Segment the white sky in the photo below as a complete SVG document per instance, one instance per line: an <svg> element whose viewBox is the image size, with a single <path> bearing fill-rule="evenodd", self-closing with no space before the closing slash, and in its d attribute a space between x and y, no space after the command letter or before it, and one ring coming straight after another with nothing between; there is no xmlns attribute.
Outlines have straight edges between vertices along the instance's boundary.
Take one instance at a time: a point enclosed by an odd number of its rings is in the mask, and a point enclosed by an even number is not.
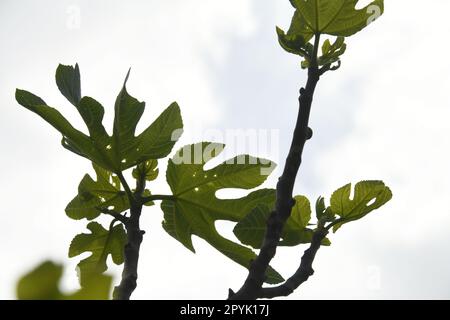
<svg viewBox="0 0 450 320"><path fill-rule="evenodd" d="M79 259L67 259L68 245L75 234L85 231L85 222L71 220L64 215L64 207L75 195L79 181L90 168L90 163L60 148L60 136L37 116L17 105L14 99L15 87L25 88L39 95L81 127L77 113L59 93L54 82L54 72L58 64L80 63L83 93L99 100L106 108L106 125L112 121L112 106L128 67L133 66L128 88L132 95L147 102L147 109L140 126L147 124L175 99L181 105L186 132L178 146L205 138L227 143L233 153L249 152L270 158L280 163L286 154L296 113L298 88L305 82L305 72L298 67L299 59L279 49L274 32L275 24L287 29L293 11L288 1L251 0L81 1L22 1L2 0L0 4L0 109L0 144L2 148L0 196L2 201L0 212L0 298L14 299L14 284L20 274L48 257L66 264L64 288L77 288L77 278L74 269ZM331 237L332 246L320 250L314 265L315 275L290 298L450 298L450 259L448 253L450 214L446 204L450 189L450 159L449 110L450 64L447 59L450 1L436 0L428 7L418 0L387 0L385 15L363 33L350 38L341 70L326 75L319 84L311 121L314 137L307 146L296 193L310 196L313 201L319 195L329 196L332 191L350 181L355 182L364 179L383 179L393 190L394 198L387 206L360 221L350 224ZM247 274L246 270L230 261L199 239L193 239L198 254L193 254L164 232L160 225L163 216L158 206L145 210L142 225L147 232L141 251L139 285L133 297L142 299L175 298L209 299L226 297L228 288L238 289ZM238 129L277 133L270 149L253 151L226 139L226 133ZM302 248L282 249L273 266L288 277L299 264ZM168 191L162 174L156 188L160 194ZM275 186L277 171L264 186ZM219 223L226 234L232 234L230 225Z"/></svg>

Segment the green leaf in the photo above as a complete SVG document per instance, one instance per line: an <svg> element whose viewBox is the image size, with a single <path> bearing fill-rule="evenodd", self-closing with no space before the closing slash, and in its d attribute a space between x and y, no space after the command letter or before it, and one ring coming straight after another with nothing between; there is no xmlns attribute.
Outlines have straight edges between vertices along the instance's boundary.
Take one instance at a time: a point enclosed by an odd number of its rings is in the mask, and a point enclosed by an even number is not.
<svg viewBox="0 0 450 320"><path fill-rule="evenodd" d="M179 106L174 102L145 130L136 138L135 133L136 126L143 113L145 107L145 103L141 102L129 95L126 89L126 84L129 76L128 72L123 87L116 100L115 107L115 113L112 148L115 154L116 163L120 162L122 170L129 168L137 164L150 159L157 159L162 158L168 155L181 134L182 123Z"/></svg>
<svg viewBox="0 0 450 320"><path fill-rule="evenodd" d="M322 55L317 61L319 66L327 66L322 70L334 70L338 69L340 65L340 56L346 51L346 46L343 39L356 33L378 18L384 12L384 4L383 0L376 0L362 9L355 9L359 0L290 0L291 3L296 9L292 19L290 27L287 33L277 27L278 40L283 49L289 52L300 56L304 58L300 66L305 69L309 68L315 52L309 42L314 35L319 35L324 34L333 35L338 37L335 43L331 45L330 40L326 39L322 46ZM332 64L338 62L339 66L331 67Z"/></svg>
<svg viewBox="0 0 450 320"><path fill-rule="evenodd" d="M104 274L98 274L88 277L84 277L84 283L82 288L68 296L67 300L107 300L111 298L112 277Z"/></svg>
<svg viewBox="0 0 450 320"><path fill-rule="evenodd" d="M306 50L305 51L306 39L302 35L298 35L290 33L285 34L285 32L280 28L276 26L276 30L278 37L279 43L284 50L290 53L302 56L306 59L310 59L311 58Z"/></svg>
<svg viewBox="0 0 450 320"><path fill-rule="evenodd" d="M310 40L314 35L313 31L306 22L301 14L297 11L296 11L291 21L290 27L286 34L281 28L277 27L276 28L280 45L288 52L300 55L306 58L305 53L305 46Z"/></svg>
<svg viewBox="0 0 450 320"><path fill-rule="evenodd" d="M91 252L92 254L88 258L81 260L77 266L80 272L80 282L83 287L87 280L90 276L100 274L107 270L107 264L106 262L108 255L111 255L113 262L118 265L122 264L124 260L124 247L127 241L126 233L121 224L114 226L109 230L104 229L99 223L91 222L86 227L92 232L88 234L78 234L72 241L69 248L69 257L74 257L86 252Z"/></svg>
<svg viewBox="0 0 450 320"><path fill-rule="evenodd" d="M299 195L294 197L295 203L291 211L291 215L288 223L300 229L305 228L308 224L311 218L311 209L309 200L305 196Z"/></svg>
<svg viewBox="0 0 450 320"><path fill-rule="evenodd" d="M311 212L309 200L303 196L295 196L296 203L291 212L291 214L284 227L279 245L282 246L295 246L304 243L310 243L312 240L313 230L306 228L311 218ZM271 211L268 206L259 204L243 219L236 225L233 231L237 238L244 244L249 245L256 249L260 249L262 245L267 227L267 221L270 215ZM325 239L322 245L330 245L329 240Z"/></svg>
<svg viewBox="0 0 450 320"><path fill-rule="evenodd" d="M376 14L382 14L384 11L384 0L375 0L368 5L360 9L355 8L359 0L294 0L290 2L296 7L297 18L293 17L297 24L306 24L314 34L326 34L347 37L352 35L360 31L377 18ZM305 34L302 30L300 34Z"/></svg>
<svg viewBox="0 0 450 320"><path fill-rule="evenodd" d="M75 106L77 106L81 99L80 73L78 64L75 65L75 67L63 65L60 64L57 69L55 79L56 77L56 82L58 87L60 91L68 100L70 102Z"/></svg>
<svg viewBox="0 0 450 320"><path fill-rule="evenodd" d="M115 114L113 132L113 143L112 147L115 151L116 162L124 160L129 161L128 156L128 150L136 150L138 147L138 142L135 138L135 133L136 127L145 109L145 103L140 101L129 95L126 89L126 84L129 78L130 70L129 70L126 76L122 89L117 98L115 104Z"/></svg>
<svg viewBox="0 0 450 320"><path fill-rule="evenodd" d="M133 169L132 174L133 178L138 179L142 178L141 177L147 181L152 181L156 179L159 173L159 169L157 168L158 164L157 160L149 160L140 164L135 168Z"/></svg>
<svg viewBox="0 0 450 320"><path fill-rule="evenodd" d="M175 199L174 201L164 200L160 206L164 212L163 228L172 236L193 252L195 252L191 239L192 235L196 235L206 241L227 257L247 268L256 256L253 251L220 235L215 226L215 221L222 220L237 222L244 218L249 212L259 204L273 205L275 195L274 190L263 189L255 191L244 197L237 199L220 199L216 197L216 191L228 188L250 189L255 188L264 182L275 166L273 162L248 156L239 156L229 160L209 170L203 168L206 163L223 151L224 145L204 142L187 146L177 152L174 158L170 159L167 168L166 177ZM267 271L267 283L280 283L283 278L271 268Z"/></svg>
<svg viewBox="0 0 450 320"><path fill-rule="evenodd" d="M336 224L333 229L335 231L341 227L345 223L359 219L388 202L392 197L392 191L381 181L360 181L355 186L353 199L350 198L351 190L351 184L348 184L340 188L333 193L330 200L330 208L333 214L337 215L342 219L342 223Z"/></svg>
<svg viewBox="0 0 450 320"><path fill-rule="evenodd" d="M145 189L142 194L142 197L150 197L152 194L150 190L149 189ZM149 207L154 205L154 201L149 201L144 204L144 206L145 206Z"/></svg>
<svg viewBox="0 0 450 320"><path fill-rule="evenodd" d="M240 242L246 245L248 245L256 249L260 249L262 245L264 238L267 226L267 221L269 217L271 212L270 208L267 205L259 204L254 208L234 227L233 232Z"/></svg>
<svg viewBox="0 0 450 320"><path fill-rule="evenodd" d="M311 218L311 209L309 200L304 196L299 195L294 197L295 203L291 211L291 214L289 218L286 222L284 229L283 229L281 245L294 246L303 243L310 243L312 239L312 230L306 228L308 225Z"/></svg>
<svg viewBox="0 0 450 320"><path fill-rule="evenodd" d="M98 159L102 158L96 149L92 140L82 132L77 130L55 109L46 105L46 103L39 97L29 92L18 89L16 91L16 98L17 102L29 110L37 114L49 123L63 135L65 143L70 147L78 152L79 154L89 158ZM103 161L98 161L97 163L104 165Z"/></svg>
<svg viewBox="0 0 450 320"><path fill-rule="evenodd" d="M307 60L305 60L301 62L301 67L302 69L306 69L310 67L310 62Z"/></svg>
<svg viewBox="0 0 450 320"><path fill-rule="evenodd" d="M117 176L113 175L110 171L103 169L93 163L93 167L96 173L97 178L96 182L90 175L85 175L78 187L78 193L72 201L67 206L65 210L66 214L71 218L77 220L85 218L89 220L95 219L97 217L101 214L101 209L108 209L113 210L118 213L120 213L130 208L129 200L125 191L122 191L120 182Z"/></svg>
<svg viewBox="0 0 450 320"><path fill-rule="evenodd" d="M127 162L123 166L123 168L128 168L147 160L152 159L158 159L166 157L171 151L174 145L181 135L183 125L179 106L175 101L145 130L136 138L137 142L135 144L131 143L130 145L136 145L135 150L129 147L124 149L122 152L126 157Z"/></svg>
<svg viewBox="0 0 450 320"><path fill-rule="evenodd" d="M290 53L298 55L304 58L301 64L302 68L308 68L313 55L314 50L313 46L309 43L310 39L314 36L313 32L299 13L295 12L291 22L290 28L286 34L281 28L277 27L276 28L279 43L284 50Z"/></svg>
<svg viewBox="0 0 450 320"><path fill-rule="evenodd" d="M104 109L102 105L98 102L92 98L86 96L80 100L77 108L85 123L89 131L90 136L96 145L97 148L101 150L104 157L108 157L106 148L110 142L110 138L105 129L102 123L104 115Z"/></svg>
<svg viewBox="0 0 450 320"><path fill-rule="evenodd" d="M94 160L99 164L107 168L112 168L115 166L107 154L108 152L107 146L111 143L110 138L105 129L102 123L104 115L104 109L102 105L91 97L81 97L80 73L78 63L75 67L63 65L58 66L55 77L57 85L60 91L67 99L71 103L77 108L89 131L91 140L92 147L97 151L93 154L84 148L74 145L71 139L66 137L63 138L63 146L67 149L89 159Z"/></svg>
<svg viewBox="0 0 450 320"><path fill-rule="evenodd" d="M63 266L49 261L45 261L34 269L20 278L17 284L16 293L18 299L23 300L105 300L109 298L111 289L112 277L105 275L100 275L89 278L85 286L76 292L68 294L61 292L59 288L63 270Z"/></svg>
<svg viewBox="0 0 450 320"><path fill-rule="evenodd" d="M63 135L62 144L65 148L92 161L102 167L114 172L123 171L147 160L163 158L168 155L181 134L183 126L179 107L176 103L172 103L153 123L137 136L135 134L136 127L144 111L145 103L141 102L129 95L126 89L127 76L122 89L116 100L114 125L112 137L108 135L102 123L104 113L104 109L102 105L90 97L81 98L79 66L72 67L59 65L56 75L57 85L61 92L70 102L76 106L89 131L89 136L76 129L55 109L50 107L40 98L26 91L16 89L16 99L21 105L40 116L59 131Z"/></svg>

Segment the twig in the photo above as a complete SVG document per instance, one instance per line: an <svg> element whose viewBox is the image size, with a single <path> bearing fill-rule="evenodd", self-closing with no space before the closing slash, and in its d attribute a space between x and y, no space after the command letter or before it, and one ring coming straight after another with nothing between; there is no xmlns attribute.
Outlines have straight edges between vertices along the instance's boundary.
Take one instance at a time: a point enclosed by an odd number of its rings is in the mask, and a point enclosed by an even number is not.
<svg viewBox="0 0 450 320"><path fill-rule="evenodd" d="M113 210L110 210L106 208L97 207L95 208L104 214L106 214L110 215L116 219L114 220L117 220L121 222L125 225L128 223L128 218L124 216Z"/></svg>
<svg viewBox="0 0 450 320"><path fill-rule="evenodd" d="M150 196L144 197L143 196L141 200L143 204L145 204L151 201L160 200L173 200L176 198L172 195L152 195Z"/></svg>
<svg viewBox="0 0 450 320"><path fill-rule="evenodd" d="M143 239L144 231L140 229L139 222L142 210L143 203L140 196L145 189L145 177L139 177L136 182L136 189L134 194L132 192L121 172L117 174L128 195L130 204L130 217L129 217L126 225L127 235L127 243L124 248L124 266L122 274L122 278L120 284L114 289L113 298L117 300L129 300L131 295L137 286L139 253L141 244Z"/></svg>
<svg viewBox="0 0 450 320"><path fill-rule="evenodd" d="M304 253L301 259L301 262L299 267L293 276L292 276L282 284L278 286L274 287L266 288L262 288L258 297L259 298L266 298L270 299L276 297L287 296L294 292L301 284L307 281L309 277L313 275L314 271L312 267L315 256L321 245L322 240L323 240L329 232L325 229L320 229L315 231L310 246Z"/></svg>
<svg viewBox="0 0 450 320"><path fill-rule="evenodd" d="M321 76L325 73L329 71L335 71L339 69L341 65L341 61L339 60L338 60L336 65L328 64L319 69L319 75Z"/></svg>

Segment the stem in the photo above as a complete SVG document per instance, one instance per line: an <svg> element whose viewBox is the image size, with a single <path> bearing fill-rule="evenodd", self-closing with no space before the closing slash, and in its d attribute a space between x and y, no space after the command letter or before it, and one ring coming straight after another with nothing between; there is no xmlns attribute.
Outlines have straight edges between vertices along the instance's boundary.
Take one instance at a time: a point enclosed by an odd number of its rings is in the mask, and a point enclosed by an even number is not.
<svg viewBox="0 0 450 320"><path fill-rule="evenodd" d="M173 200L176 198L172 195L150 195L152 196L144 197L141 199L143 204L144 204L151 201L160 200Z"/></svg>
<svg viewBox="0 0 450 320"><path fill-rule="evenodd" d="M324 229L318 229L314 234L310 246L304 253L301 259L301 262L299 267L293 276L292 276L282 284L276 287L264 288L260 291L258 298L265 298L269 299L282 296L287 296L294 292L300 285L308 280L314 273L312 266L314 260L317 252L321 245L322 240L326 237L328 231Z"/></svg>
<svg viewBox="0 0 450 320"><path fill-rule="evenodd" d="M327 226L324 228L328 231L333 227L338 224L344 221L346 219L339 218L341 219L338 219L332 222Z"/></svg>
<svg viewBox="0 0 450 320"><path fill-rule="evenodd" d="M315 89L320 77L317 61L317 56L320 39L320 35L315 35L314 52L312 59L311 66L308 70L308 79L305 88L300 89L299 106L299 111L291 145L285 164L284 170L278 182L276 191L277 197L274 211L271 214L267 222L267 228L264 240L259 255L251 263L248 276L243 285L238 292L230 297L231 300L253 300L260 296L262 286L265 280L265 274L268 267L276 252L283 228L290 215L292 207L295 203L293 199L293 190L297 174L301 164L304 146L309 137L309 133L308 126L312 102Z"/></svg>
<svg viewBox="0 0 450 320"><path fill-rule="evenodd" d="M318 68L318 53L320 42L320 34L317 34L315 35L314 48L312 60L311 67L314 68Z"/></svg>
<svg viewBox="0 0 450 320"><path fill-rule="evenodd" d="M121 171L118 171L116 174L122 184L129 199L130 204L131 206L134 201L135 203L135 199L133 193L130 188L128 184Z"/></svg>
<svg viewBox="0 0 450 320"><path fill-rule="evenodd" d="M136 189L134 195L132 192L122 173L120 171L117 175L124 187L129 199L130 205L130 215L125 225L127 232L127 243L124 248L124 267L120 284L115 288L113 296L115 300L129 300L131 295L137 286L139 253L141 244L143 239L144 231L140 229L139 221L142 211L143 203L141 199L141 195L145 187L146 182L145 177L139 177L136 182Z"/></svg>
<svg viewBox="0 0 450 320"><path fill-rule="evenodd" d="M124 248L124 268L122 274L122 279L119 285L114 289L114 300L129 300L132 293L135 289L137 285L139 252L141 243L143 238L144 231L140 230L139 221L142 209L142 205L133 205L130 210L130 217L126 226L128 241Z"/></svg>
<svg viewBox="0 0 450 320"><path fill-rule="evenodd" d="M110 210L106 208L97 207L95 208L104 214L106 214L110 215L115 218L115 220L122 222L125 226L128 222L128 218L113 210Z"/></svg>

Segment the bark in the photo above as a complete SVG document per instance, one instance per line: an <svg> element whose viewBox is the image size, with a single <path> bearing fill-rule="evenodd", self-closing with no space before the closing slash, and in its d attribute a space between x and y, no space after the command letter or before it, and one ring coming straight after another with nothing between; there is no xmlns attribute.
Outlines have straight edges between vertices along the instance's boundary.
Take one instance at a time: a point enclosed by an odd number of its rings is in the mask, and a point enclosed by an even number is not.
<svg viewBox="0 0 450 320"><path fill-rule="evenodd" d="M140 230L139 221L142 209L142 205L138 205L131 208L130 213L130 217L126 225L128 241L124 248L124 267L120 284L114 289L114 300L129 300L131 295L137 286L139 253L140 247L143 237L144 231Z"/></svg>
<svg viewBox="0 0 450 320"><path fill-rule="evenodd" d="M300 89L299 106L299 110L296 124L290 149L285 164L283 172L277 184L277 198L275 208L268 219L266 232L264 241L259 254L255 260L251 263L248 276L244 284L238 292L230 296L229 299L234 300L253 300L260 296L262 286L265 280L265 274L270 262L275 255L280 239L283 228L290 215L292 207L295 203L293 199L293 190L298 172L302 161L302 154L306 142L311 136L311 130L308 126L312 102L316 86L320 77L320 72L317 65L308 69L308 79L305 88Z"/></svg>
<svg viewBox="0 0 450 320"><path fill-rule="evenodd" d="M301 262L299 267L293 276L292 276L282 284L276 287L264 288L260 291L258 298L265 298L269 299L282 296L288 296L296 290L300 285L308 280L314 273L312 266L315 256L321 245L322 240L325 238L328 232L325 230L319 230L314 233L312 241L309 248L305 251L301 259Z"/></svg>

